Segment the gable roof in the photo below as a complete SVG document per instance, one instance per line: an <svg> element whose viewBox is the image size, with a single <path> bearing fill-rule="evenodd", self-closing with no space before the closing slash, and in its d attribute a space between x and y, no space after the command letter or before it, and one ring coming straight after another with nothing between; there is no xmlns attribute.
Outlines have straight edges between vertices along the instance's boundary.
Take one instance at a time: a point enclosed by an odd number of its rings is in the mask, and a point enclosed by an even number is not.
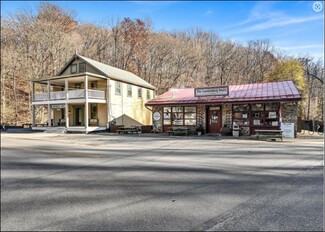
<svg viewBox="0 0 325 232"><path fill-rule="evenodd" d="M59 72L58 75L62 74L63 72L70 63L77 57L82 60L84 61L96 69L105 76L114 80L132 84L139 86L145 87L151 89L156 89L156 88L138 76L130 72L117 68L111 66L91 59L86 57L84 57L78 54L75 54Z"/></svg>
<svg viewBox="0 0 325 232"><path fill-rule="evenodd" d="M222 103L246 102L267 101L280 101L301 100L301 96L292 80L288 81L272 82L265 83L261 83L238 85L229 85L229 96L216 96L194 97L195 88L177 89L171 89L163 94L158 96L154 99L147 102L145 105L149 106L162 105L189 104L199 104Z"/></svg>

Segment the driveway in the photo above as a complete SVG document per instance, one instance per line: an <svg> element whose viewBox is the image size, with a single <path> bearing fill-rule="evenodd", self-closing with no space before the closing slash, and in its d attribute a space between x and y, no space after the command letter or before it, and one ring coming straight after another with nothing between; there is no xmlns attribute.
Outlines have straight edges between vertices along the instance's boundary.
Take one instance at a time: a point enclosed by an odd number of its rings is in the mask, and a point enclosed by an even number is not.
<svg viewBox="0 0 325 232"><path fill-rule="evenodd" d="M136 230L299 230L322 231L323 224L323 137L309 137L298 139L286 139L282 142L273 142L233 139L217 139L217 137L174 137L149 135L69 134L48 134L44 133L20 134L5 134L1 134L1 230Z"/></svg>

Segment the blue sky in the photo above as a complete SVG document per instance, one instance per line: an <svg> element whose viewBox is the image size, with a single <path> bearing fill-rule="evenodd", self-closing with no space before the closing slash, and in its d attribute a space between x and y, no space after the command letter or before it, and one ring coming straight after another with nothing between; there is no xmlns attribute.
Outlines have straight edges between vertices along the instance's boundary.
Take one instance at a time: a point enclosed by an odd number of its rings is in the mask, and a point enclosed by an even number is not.
<svg viewBox="0 0 325 232"><path fill-rule="evenodd" d="M57 4L63 8L76 11L78 22L86 22L99 23L110 17L118 17L122 19L125 17L142 19L147 18L151 19L155 31L167 31L184 30L198 27L208 31L218 32L222 39L229 39L244 44L249 40L262 39L268 39L278 48L285 50L287 54L296 55L300 55L309 54L318 58L324 58L324 9L320 12L313 12L313 5L314 1L259 1L176 1L81 1L60 1L52 3ZM3 16L7 15L25 7L35 7L40 3L29 1L22 2L12 1L1 1L1 12ZM320 1L324 6L324 1Z"/></svg>

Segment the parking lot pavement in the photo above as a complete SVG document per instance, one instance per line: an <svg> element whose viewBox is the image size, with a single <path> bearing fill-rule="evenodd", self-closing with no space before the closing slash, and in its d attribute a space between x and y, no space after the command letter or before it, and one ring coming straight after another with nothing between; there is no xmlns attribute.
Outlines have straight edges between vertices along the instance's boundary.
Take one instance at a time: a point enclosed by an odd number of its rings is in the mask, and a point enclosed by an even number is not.
<svg viewBox="0 0 325 232"><path fill-rule="evenodd" d="M233 139L218 139L214 137L177 137L136 135L132 136L100 134L84 135L32 133L34 134L2 134L1 141L2 148L1 163L1 230L174 230L300 230L321 231L323 227L323 139L309 138L273 142Z"/></svg>

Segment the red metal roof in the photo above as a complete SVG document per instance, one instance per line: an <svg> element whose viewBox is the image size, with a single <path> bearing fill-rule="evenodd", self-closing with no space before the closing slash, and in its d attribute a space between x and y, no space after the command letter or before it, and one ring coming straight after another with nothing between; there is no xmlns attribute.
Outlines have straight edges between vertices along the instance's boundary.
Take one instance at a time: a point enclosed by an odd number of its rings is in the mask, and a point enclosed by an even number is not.
<svg viewBox="0 0 325 232"><path fill-rule="evenodd" d="M215 96L195 97L194 94L195 88L172 89L158 96L154 99L147 102L145 105L149 106L162 105L189 104L202 104L240 102L284 101L301 100L301 96L296 87L293 81L282 81L278 82L258 83L254 84L234 85L229 86L229 96Z"/></svg>

